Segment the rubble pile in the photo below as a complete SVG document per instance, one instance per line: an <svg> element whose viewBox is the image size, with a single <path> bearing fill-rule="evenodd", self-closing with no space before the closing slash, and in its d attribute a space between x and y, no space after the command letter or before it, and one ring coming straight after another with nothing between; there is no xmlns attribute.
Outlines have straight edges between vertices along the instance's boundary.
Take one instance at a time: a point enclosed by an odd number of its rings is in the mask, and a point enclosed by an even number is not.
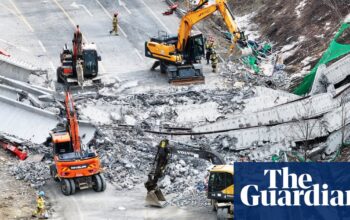
<svg viewBox="0 0 350 220"><path fill-rule="evenodd" d="M18 180L22 180L26 182L32 187L36 189L37 189L45 185L48 180L51 179L49 166L53 162L49 160L44 161L46 162L29 162L25 161L15 162L8 162L7 166L9 167L8 170L10 174L14 176Z"/></svg>
<svg viewBox="0 0 350 220"><path fill-rule="evenodd" d="M243 99L253 96L254 92L249 88L242 90L236 88L209 90L193 90L190 88L185 92L183 87L178 89L167 94L157 93L158 92L149 93L122 95L115 97L106 96L102 94L98 100L88 99L90 100L81 100L77 102L77 106L81 111L81 116L94 121L97 125L114 123L130 125L141 125L145 129L152 129L166 125L174 127L178 126L190 128L195 125L216 121L218 119L234 113L239 112L244 108L242 100ZM101 118L107 114L110 116ZM93 111L94 116L90 115Z"/></svg>
<svg viewBox="0 0 350 220"><path fill-rule="evenodd" d="M170 204L175 205L181 207L190 207L188 206L197 207L205 207L209 205L210 203L211 202L207 199L206 192L197 189L192 186L191 186L182 191L178 192L178 195L170 200Z"/></svg>
<svg viewBox="0 0 350 220"><path fill-rule="evenodd" d="M151 140L147 141L142 141L140 136L138 136L136 131L131 131L131 132L120 130L106 130L102 131L99 131L96 140L96 147L100 157L102 165L105 169L104 175L106 179L114 184L118 190L131 189L137 184L144 182L146 177L145 173L149 172L149 162L154 158L155 152L152 153L153 146L150 144Z"/></svg>
<svg viewBox="0 0 350 220"><path fill-rule="evenodd" d="M289 76L283 69L276 69L276 66L274 66L271 75L265 75L264 73L258 74L248 69L243 65L239 63L229 61L224 63L221 67L221 76L225 78L229 82L233 85L239 85L239 87L243 87L243 85L251 87L254 86L262 86L270 88L288 91L294 85L294 81L299 80L294 77Z"/></svg>

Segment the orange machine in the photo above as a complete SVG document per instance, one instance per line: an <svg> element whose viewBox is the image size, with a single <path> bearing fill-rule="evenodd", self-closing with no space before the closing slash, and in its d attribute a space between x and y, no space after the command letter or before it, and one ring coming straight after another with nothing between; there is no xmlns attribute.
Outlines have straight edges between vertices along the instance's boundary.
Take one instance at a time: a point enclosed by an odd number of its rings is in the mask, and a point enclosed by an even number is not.
<svg viewBox="0 0 350 220"><path fill-rule="evenodd" d="M79 127L77 117L74 106L74 103L70 93L66 90L65 105L67 121L65 128L57 129L51 133L51 138L53 147L54 163L50 168L50 172L56 182L61 182L61 190L64 195L69 195L74 194L77 188L82 189L92 188L97 192L105 191L106 183L101 173L101 167L100 160L96 152L94 152L89 149L82 149L79 133Z"/></svg>

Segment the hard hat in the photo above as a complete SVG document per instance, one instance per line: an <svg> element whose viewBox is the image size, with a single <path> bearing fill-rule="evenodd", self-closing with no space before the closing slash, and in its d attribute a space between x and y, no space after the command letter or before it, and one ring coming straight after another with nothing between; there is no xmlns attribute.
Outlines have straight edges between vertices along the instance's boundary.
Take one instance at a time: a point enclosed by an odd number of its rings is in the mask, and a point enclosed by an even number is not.
<svg viewBox="0 0 350 220"><path fill-rule="evenodd" d="M41 191L37 194L40 196L45 196L45 195L44 191Z"/></svg>
<svg viewBox="0 0 350 220"><path fill-rule="evenodd" d="M163 139L165 140L161 140L160 145L161 148L163 148L167 146L169 142L167 139Z"/></svg>
<svg viewBox="0 0 350 220"><path fill-rule="evenodd" d="M118 16L118 12L116 12L115 11L114 16Z"/></svg>

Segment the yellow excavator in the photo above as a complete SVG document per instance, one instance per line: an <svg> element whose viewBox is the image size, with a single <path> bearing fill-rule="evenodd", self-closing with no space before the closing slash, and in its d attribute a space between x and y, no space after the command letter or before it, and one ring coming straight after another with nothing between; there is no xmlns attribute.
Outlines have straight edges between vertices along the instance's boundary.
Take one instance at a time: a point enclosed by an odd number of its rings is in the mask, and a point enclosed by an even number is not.
<svg viewBox="0 0 350 220"><path fill-rule="evenodd" d="M221 155L214 151L201 147L199 148L191 146L180 146L184 144L178 144L178 146L170 145L168 139L163 139L158 146L156 155L153 162L152 168L148 175L148 180L144 183L147 190L146 203L147 205L157 207L164 207L168 204L161 190L157 184L159 179L163 177L171 155L175 154L184 157L191 157L209 161L215 165L209 172L207 198L210 199L214 210L217 211L217 219L229 219L233 218L233 195L234 191L233 178L233 165L225 165L225 162Z"/></svg>
<svg viewBox="0 0 350 220"><path fill-rule="evenodd" d="M168 76L169 83L176 84L204 83L204 78L202 68L200 62L205 53L204 44L204 39L202 33L190 33L194 25L213 14L214 12L219 11L228 29L232 36L231 52L233 56L240 57L250 54L251 50L247 46L246 39L243 32L241 32L236 23L234 17L227 4L226 0L215 0L215 3L207 6L208 0L200 0L199 4L191 11L182 17L177 36L170 36L165 33L151 39L145 43L145 56L156 59L158 60L153 65L151 69L153 70L159 66L162 73L166 73Z"/></svg>

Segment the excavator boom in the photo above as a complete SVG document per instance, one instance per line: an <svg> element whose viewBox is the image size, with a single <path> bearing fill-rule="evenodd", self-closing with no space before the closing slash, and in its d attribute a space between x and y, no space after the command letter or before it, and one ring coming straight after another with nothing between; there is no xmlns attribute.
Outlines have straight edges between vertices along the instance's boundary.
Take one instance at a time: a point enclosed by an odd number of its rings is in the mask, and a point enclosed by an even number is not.
<svg viewBox="0 0 350 220"><path fill-rule="evenodd" d="M73 148L75 152L80 152L81 150L81 143L79 133L79 128L77 116L74 106L74 104L73 100L69 91L66 91L65 102L66 113L69 130L70 135L72 143Z"/></svg>

